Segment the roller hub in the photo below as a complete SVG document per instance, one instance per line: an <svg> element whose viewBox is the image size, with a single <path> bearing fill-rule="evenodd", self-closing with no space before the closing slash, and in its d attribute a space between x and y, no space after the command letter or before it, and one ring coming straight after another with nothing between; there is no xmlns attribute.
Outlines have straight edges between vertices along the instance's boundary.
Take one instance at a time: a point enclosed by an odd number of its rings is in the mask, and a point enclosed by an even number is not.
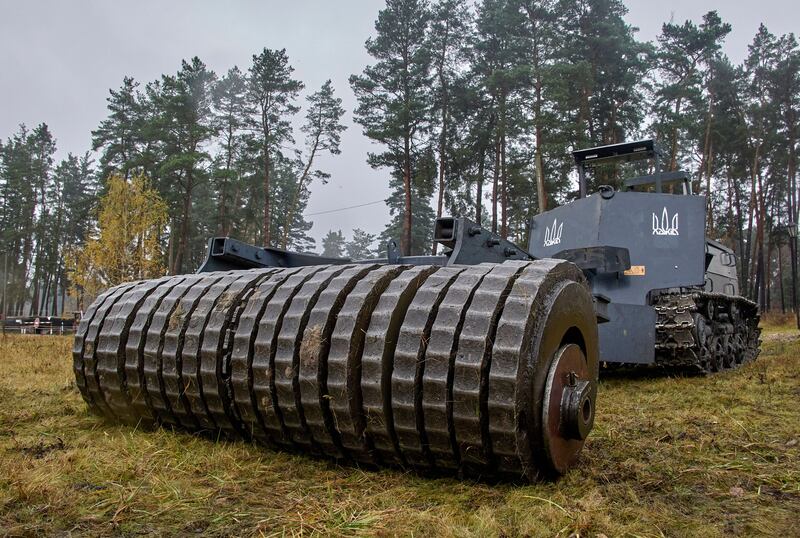
<svg viewBox="0 0 800 538"><path fill-rule="evenodd" d="M543 411L544 434L547 451L556 470L563 472L574 462L593 426L595 414L595 402L596 384L590 375L585 355L577 344L566 344L559 349L551 365L547 378Z"/></svg>

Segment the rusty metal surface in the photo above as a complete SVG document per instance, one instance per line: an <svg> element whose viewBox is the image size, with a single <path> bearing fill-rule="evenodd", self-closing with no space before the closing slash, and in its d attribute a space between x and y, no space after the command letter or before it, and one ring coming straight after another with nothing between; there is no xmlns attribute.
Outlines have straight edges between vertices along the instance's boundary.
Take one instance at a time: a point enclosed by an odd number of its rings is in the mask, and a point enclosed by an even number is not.
<svg viewBox="0 0 800 538"><path fill-rule="evenodd" d="M553 360L544 390L543 413L542 419L543 427L543 448L549 459L549 463L557 473L562 474L575 462L584 443L584 439L575 438L565 434L563 423L565 419L563 399L570 387L570 379L574 377L585 382L591 378L585 356L579 346L572 344L568 344L560 348ZM587 401L585 421L593 420L594 414L594 401L590 405Z"/></svg>
<svg viewBox="0 0 800 538"><path fill-rule="evenodd" d="M574 462L583 444L584 439L575 439L564 430L557 433L548 427L551 415L560 411L550 407L546 394L546 381L552 370L557 351L568 342L581 345L587 371L581 381L590 381L589 396L593 404L596 400L597 381L599 369L597 335L592 302L581 275L576 275L575 280L565 279L557 280L543 302L541 329L536 331L535 347L531 354L537 360L537 367L532 370L529 401L532 409L525 427L521 429L518 440L518 447L524 442L528 442L532 450L532 457L524 470L529 478L557 476L565 471L567 466ZM529 432L526 436L521 435L523 431Z"/></svg>
<svg viewBox="0 0 800 538"><path fill-rule="evenodd" d="M443 268L429 277L417 292L407 310L397 338L394 355L394 363L391 379L391 403L395 434L404 459L410 465L417 467L432 467L432 459L427 449L427 441L422 413L422 380L425 364L424 360L427 341L441 301L452 283L465 268L452 266ZM440 389L446 391L446 387L443 383Z"/></svg>
<svg viewBox="0 0 800 538"><path fill-rule="evenodd" d="M485 276L493 268L490 263L468 268L461 273L451 285L440 304L428 338L424 360L425 365L422 380L422 405L424 424L429 451L437 468L458 468L459 460L453 424L453 367L457 350L456 345L463 326L464 318L476 290Z"/></svg>
<svg viewBox="0 0 800 538"><path fill-rule="evenodd" d="M361 380L361 358L366 334L371 316L379 299L394 278L409 267L407 266L383 265L368 274L352 289L337 316L335 327L330 337L327 365L327 393L330 409L342 448L350 458L362 463L369 464L375 463L369 438L365 435L366 423L362 409Z"/></svg>
<svg viewBox="0 0 800 538"><path fill-rule="evenodd" d="M415 266L404 272L391 282L380 298L371 316L362 354L362 363L361 388L366 426L366 434L374 449L374 453L380 462L401 465L404 461L400 452L394 428L391 394L392 385L391 381L394 362L394 349L408 307L417 291L431 275L435 275L441 267Z"/></svg>
<svg viewBox="0 0 800 538"><path fill-rule="evenodd" d="M253 388L253 380L252 369L256 333L260 322L265 312L267 305L279 288L291 275L297 272L299 268L277 270L260 284L252 295L247 298L246 304L239 319L233 338L233 349L231 353L231 385L235 405L243 427L250 437L256 437L264 442L268 442L267 435L257 410L258 406Z"/></svg>

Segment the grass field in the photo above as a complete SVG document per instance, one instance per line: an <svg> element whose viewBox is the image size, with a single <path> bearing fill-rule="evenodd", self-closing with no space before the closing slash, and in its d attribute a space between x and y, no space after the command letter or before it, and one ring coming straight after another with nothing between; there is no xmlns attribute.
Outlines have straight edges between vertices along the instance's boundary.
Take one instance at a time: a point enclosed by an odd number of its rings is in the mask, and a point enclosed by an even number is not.
<svg viewBox="0 0 800 538"><path fill-rule="evenodd" d="M98 535L141 534L276 535L555 536L667 536L796 535L800 511L800 345L797 331L771 325L765 333L762 358L740 371L704 378L612 378L601 381L596 425L576 469L556 483L528 485L492 484L424 478L394 470L366 471L294 455L274 453L246 443L227 443L163 431L139 431L106 423L88 413L72 381L68 337L7 337L0 342L0 534L19 535L68 533Z"/></svg>

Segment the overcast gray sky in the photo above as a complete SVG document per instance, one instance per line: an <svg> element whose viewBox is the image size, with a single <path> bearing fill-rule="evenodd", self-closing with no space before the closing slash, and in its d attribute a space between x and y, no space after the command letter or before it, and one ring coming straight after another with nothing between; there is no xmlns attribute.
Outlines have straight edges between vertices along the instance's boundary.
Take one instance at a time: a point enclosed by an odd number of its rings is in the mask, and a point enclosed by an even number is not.
<svg viewBox="0 0 800 538"><path fill-rule="evenodd" d="M145 84L165 73L176 73L182 59L197 55L220 75L235 64L246 71L252 55L264 48L286 48L297 78L305 82L307 91L313 91L330 77L347 111L345 121L349 128L342 140L342 154L320 164L333 175L327 185L314 184L307 214L384 199L388 192L386 171L373 170L364 162L371 145L351 119L355 101L346 79L370 62L363 43L374 31L374 21L384 2L377 0L290 0L235 1L143 0L130 1L0 0L0 138L5 139L22 123L32 126L46 121L57 138L60 158L70 152L81 154L91 146L91 132L106 115L105 106L109 88L117 88L126 74ZM734 62L741 61L761 21L775 34L800 31L800 0L731 1L693 0L627 0L629 24L640 28L639 39L654 40L664 21L700 20L702 14L715 8L733 28L724 49ZM361 208L309 217L315 224L310 234L319 241L329 229L342 229L347 237L356 226L376 234L388 220L388 208L382 203Z"/></svg>

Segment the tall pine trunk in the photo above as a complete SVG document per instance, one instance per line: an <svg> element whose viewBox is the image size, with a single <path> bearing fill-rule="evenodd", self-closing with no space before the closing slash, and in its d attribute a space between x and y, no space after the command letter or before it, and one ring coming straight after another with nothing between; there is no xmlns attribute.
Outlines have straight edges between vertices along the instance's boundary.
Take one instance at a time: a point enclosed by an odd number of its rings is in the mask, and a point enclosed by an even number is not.
<svg viewBox="0 0 800 538"><path fill-rule="evenodd" d="M537 80L535 84L536 96L534 115L535 129L535 161L537 188L538 208L540 213L547 211L547 203L543 165L543 161L542 146L543 140L541 120L541 113L542 95L541 91L542 87L541 81Z"/></svg>
<svg viewBox="0 0 800 538"><path fill-rule="evenodd" d="M263 184L264 192L263 231L263 246L268 247L271 241L270 220L270 161L269 150L265 141L264 156L264 180Z"/></svg>
<svg viewBox="0 0 800 538"><path fill-rule="evenodd" d="M485 168L485 148L481 147L479 153L478 170L475 205L475 221L478 225L482 225L482 206L483 188Z"/></svg>
<svg viewBox="0 0 800 538"><path fill-rule="evenodd" d="M412 246L412 204L411 181L411 166L410 159L411 145L410 135L404 136L404 154L403 173L404 195L404 212L401 248L405 255L410 255Z"/></svg>
<svg viewBox="0 0 800 538"><path fill-rule="evenodd" d="M498 134L495 135L494 154L493 183L492 184L492 217L491 230L493 234L496 234L498 230L498 194L499 186L500 164L500 139Z"/></svg>

